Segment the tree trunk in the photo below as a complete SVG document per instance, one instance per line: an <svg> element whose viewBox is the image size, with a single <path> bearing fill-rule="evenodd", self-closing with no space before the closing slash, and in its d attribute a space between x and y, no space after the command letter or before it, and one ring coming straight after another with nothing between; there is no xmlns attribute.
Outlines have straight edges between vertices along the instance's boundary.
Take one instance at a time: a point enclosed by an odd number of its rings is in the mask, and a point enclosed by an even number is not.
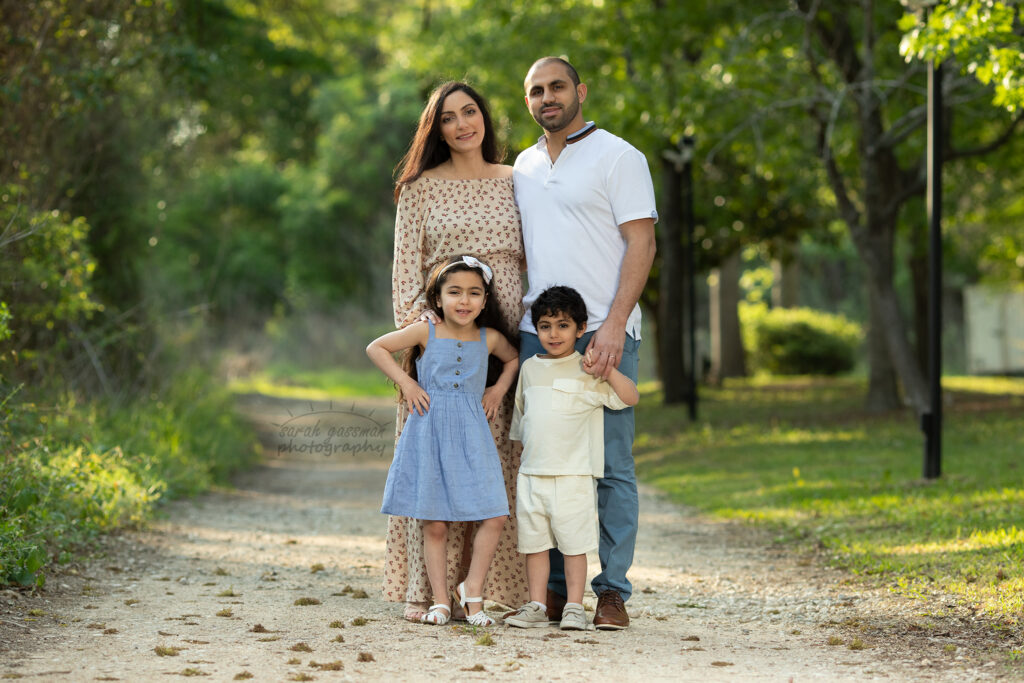
<svg viewBox="0 0 1024 683"><path fill-rule="evenodd" d="M870 302L873 320L872 329L880 330L888 350L888 363L901 381L907 399L920 415L928 407L928 395L924 379L906 335L907 326L893 285L893 239L895 224L895 217L868 211L866 227L851 230L857 249L867 269ZM869 404L869 408L883 409L887 406L899 405L899 396L884 377L887 371L883 367L877 372L871 371L871 377L882 383L875 386L869 386L869 395L877 404Z"/></svg>
<svg viewBox="0 0 1024 683"><path fill-rule="evenodd" d="M712 363L711 376L714 381L719 382L729 377L741 377L746 375L744 350L742 344L741 333L738 312L739 292L740 258L737 252L724 259L721 267L712 271L711 286L711 342Z"/></svg>
<svg viewBox="0 0 1024 683"><path fill-rule="evenodd" d="M799 306L799 268L798 249L795 247L787 249L787 253L779 258L772 260L771 265L773 273L773 284L771 294L772 306L776 308L793 308Z"/></svg>
<svg viewBox="0 0 1024 683"><path fill-rule="evenodd" d="M875 321L873 328L884 336L892 367L899 376L908 399L920 415L929 409L925 382L907 338L907 329L892 282L893 237L899 210L904 203L925 190L918 163L902 169L896 151L901 135L887 135L883 98L873 84L876 78L876 29L871 15L861 25L860 35L840 4L826 10L811 0L797 0L797 5L806 16L809 33L816 37L846 86L854 107L858 141L859 188L851 192L850 181L836 157L832 135L834 122L826 107L810 108L810 112L818 125L818 146L841 216L849 228L861 259L866 267ZM824 74L808 40L806 46L812 77L821 85L825 85ZM871 393L886 395L885 402L894 397L887 384L872 387ZM881 370L871 375L881 378L885 373Z"/></svg>
<svg viewBox="0 0 1024 683"><path fill-rule="evenodd" d="M898 409L901 404L896 373L891 360L884 332L884 326L875 293L869 288L868 294L869 314L869 328L866 342L868 361L869 383L865 403L866 410L876 412L882 412Z"/></svg>
<svg viewBox="0 0 1024 683"><path fill-rule="evenodd" d="M660 257L658 304L658 346L660 373L663 390L663 402L667 405L685 402L687 384L685 380L683 315L684 271L682 242L681 172L671 159L662 159L662 172L664 181L662 211L658 225L658 253Z"/></svg>

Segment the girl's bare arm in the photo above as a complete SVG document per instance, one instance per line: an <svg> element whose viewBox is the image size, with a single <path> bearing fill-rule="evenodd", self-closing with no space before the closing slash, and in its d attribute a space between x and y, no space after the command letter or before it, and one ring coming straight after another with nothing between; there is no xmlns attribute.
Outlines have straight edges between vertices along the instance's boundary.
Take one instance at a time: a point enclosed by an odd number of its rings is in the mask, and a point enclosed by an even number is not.
<svg viewBox="0 0 1024 683"><path fill-rule="evenodd" d="M417 345L425 347L429 336L428 323L418 322L386 334L372 341L366 348L367 355L381 371L401 389L409 411L416 411L421 415L429 408L429 396L416 381L405 372L394 358L393 354L413 347Z"/></svg>
<svg viewBox="0 0 1024 683"><path fill-rule="evenodd" d="M488 351L504 363L501 374L495 384L485 389L483 400L484 409L488 419L493 419L496 415L502 399L511 387L518 373L518 353L505 337L496 330L487 327Z"/></svg>

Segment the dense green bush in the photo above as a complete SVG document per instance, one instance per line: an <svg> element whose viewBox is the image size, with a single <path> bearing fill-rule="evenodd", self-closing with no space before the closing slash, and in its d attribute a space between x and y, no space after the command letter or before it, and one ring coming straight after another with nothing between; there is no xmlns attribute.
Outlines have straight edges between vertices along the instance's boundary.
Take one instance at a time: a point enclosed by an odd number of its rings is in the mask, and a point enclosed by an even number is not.
<svg viewBox="0 0 1024 683"><path fill-rule="evenodd" d="M740 311L745 346L755 369L783 375L835 375L852 370L856 363L858 347L863 335L860 325L841 316L805 308L785 308L769 309L763 304L742 304Z"/></svg>
<svg viewBox="0 0 1024 683"><path fill-rule="evenodd" d="M66 351L74 329L102 307L93 297L91 280L95 266L86 243L89 227L85 220L59 211L35 211L28 207L25 189L17 185L2 185L0 189L0 225L13 227L10 233L3 236L0 276L0 298L5 304L0 315L0 338L9 337L8 347L18 353L25 366L22 370L32 370L41 374L52 370L52 361Z"/></svg>
<svg viewBox="0 0 1024 683"><path fill-rule="evenodd" d="M164 392L123 406L101 401L82 403L66 396L56 407L25 402L0 417L0 584L43 585L43 568L51 560L64 561L103 531L144 521L161 499L197 493L249 461L258 453L251 434L234 412L230 395L199 371L185 372Z"/></svg>

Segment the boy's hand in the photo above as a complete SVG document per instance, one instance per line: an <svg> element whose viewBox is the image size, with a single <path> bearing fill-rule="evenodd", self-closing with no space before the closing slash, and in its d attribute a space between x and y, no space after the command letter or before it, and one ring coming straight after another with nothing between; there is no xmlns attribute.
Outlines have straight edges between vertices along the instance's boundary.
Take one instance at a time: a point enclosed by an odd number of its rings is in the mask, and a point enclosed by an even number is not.
<svg viewBox="0 0 1024 683"><path fill-rule="evenodd" d="M416 382L411 380L402 386L402 393L408 410L411 415L414 411L421 416L429 410L429 396L421 386Z"/></svg>
<svg viewBox="0 0 1024 683"><path fill-rule="evenodd" d="M593 361L593 353L592 349L588 349L582 361L582 368L585 373L593 376L597 376L597 368Z"/></svg>
<svg viewBox="0 0 1024 683"><path fill-rule="evenodd" d="M500 389L495 385L486 388L484 392L482 402L485 414L489 421L495 419L505 392Z"/></svg>

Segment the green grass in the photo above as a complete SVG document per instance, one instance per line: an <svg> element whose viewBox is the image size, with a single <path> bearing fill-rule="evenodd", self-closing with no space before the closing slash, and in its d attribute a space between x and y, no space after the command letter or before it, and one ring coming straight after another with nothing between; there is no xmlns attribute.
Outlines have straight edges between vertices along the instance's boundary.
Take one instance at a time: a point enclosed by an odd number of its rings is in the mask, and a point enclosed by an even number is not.
<svg viewBox="0 0 1024 683"><path fill-rule="evenodd" d="M17 404L8 403L0 419L0 584L44 585L46 566L53 561L67 562L100 534L124 525L133 525L147 519L161 499L198 493L256 457L258 450L250 428L235 415L232 396L200 371L181 373L166 391L119 404L101 400L83 401L69 395L60 396L16 394Z"/></svg>
<svg viewBox="0 0 1024 683"><path fill-rule="evenodd" d="M922 481L923 436L909 413L874 415L863 411L864 382L856 379L763 378L726 383L722 389L703 389L699 422L689 425L684 407L662 407L656 386L646 386L637 419L636 459L639 476L669 493L672 498L717 516L766 525L775 530L780 541L823 545L831 562L863 575L872 575L906 593L948 592L1009 623L1020 623L1024 608L1024 379L955 377L944 381L951 404L945 410L942 478L935 482Z"/></svg>
<svg viewBox="0 0 1024 683"><path fill-rule="evenodd" d="M236 393L256 393L283 398L303 398L313 400L324 400L341 397L395 396L397 390L378 369L352 369L337 367L314 370L301 369L287 364L270 364L267 369L231 383L230 390Z"/></svg>

